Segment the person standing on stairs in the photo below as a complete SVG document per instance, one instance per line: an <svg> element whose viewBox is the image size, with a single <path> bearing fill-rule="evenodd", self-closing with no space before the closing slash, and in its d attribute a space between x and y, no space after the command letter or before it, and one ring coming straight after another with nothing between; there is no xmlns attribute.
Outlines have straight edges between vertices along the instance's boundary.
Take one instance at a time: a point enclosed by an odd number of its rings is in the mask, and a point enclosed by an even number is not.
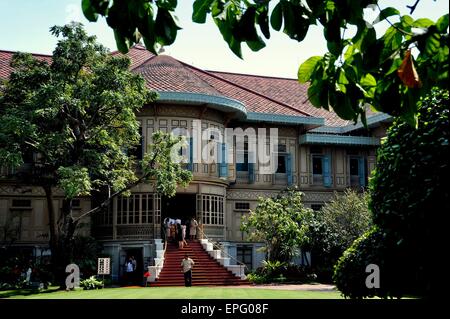
<svg viewBox="0 0 450 319"><path fill-rule="evenodd" d="M182 229L181 224L181 220L179 224L178 222L176 225L176 239L178 242L179 249L182 249L183 247Z"/></svg>
<svg viewBox="0 0 450 319"><path fill-rule="evenodd" d="M195 263L194 262L191 258L189 258L188 254L185 254L184 258L181 263L183 273L184 273L185 286L187 287L191 287L192 285L192 267L193 267Z"/></svg>
<svg viewBox="0 0 450 319"><path fill-rule="evenodd" d="M190 239L193 240L195 239L197 230L198 223L193 216L190 223Z"/></svg>
<svg viewBox="0 0 450 319"><path fill-rule="evenodd" d="M181 225L182 235L182 247L180 248L185 248L183 247L188 246L188 242L187 244L185 237L186 239L186 225L184 224Z"/></svg>

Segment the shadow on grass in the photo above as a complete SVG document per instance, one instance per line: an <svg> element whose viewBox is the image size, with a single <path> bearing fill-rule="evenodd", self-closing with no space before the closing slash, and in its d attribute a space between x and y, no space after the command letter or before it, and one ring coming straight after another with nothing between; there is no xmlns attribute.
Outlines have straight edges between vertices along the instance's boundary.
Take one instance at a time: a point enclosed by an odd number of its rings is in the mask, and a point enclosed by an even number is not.
<svg viewBox="0 0 450 319"><path fill-rule="evenodd" d="M19 289L11 290L0 291L0 299L3 298L7 298L15 296L28 296L36 294L45 294L60 291L59 287L49 287L48 289L28 288Z"/></svg>

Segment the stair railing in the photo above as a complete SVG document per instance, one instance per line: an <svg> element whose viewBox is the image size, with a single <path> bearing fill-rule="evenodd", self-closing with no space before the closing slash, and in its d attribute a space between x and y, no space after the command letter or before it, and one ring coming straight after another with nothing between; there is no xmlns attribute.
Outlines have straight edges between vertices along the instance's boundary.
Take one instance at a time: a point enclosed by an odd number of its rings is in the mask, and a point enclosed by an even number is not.
<svg viewBox="0 0 450 319"><path fill-rule="evenodd" d="M203 227L198 227L199 231L200 229L201 237L202 239L206 239L213 244L213 247L215 247L221 251L224 255L234 261L239 265L244 266L245 269L250 272L250 270L247 265L238 260L226 252L221 245L217 244L217 242L213 241L209 238L208 237L203 230ZM240 277L242 277L242 268L240 268ZM245 275L245 271L244 269L244 273Z"/></svg>
<svg viewBox="0 0 450 319"><path fill-rule="evenodd" d="M158 271L158 267L160 266L163 267L163 264L165 259L165 255L167 248L167 243L165 230L162 237L164 244L164 248L162 257L155 266L156 266L156 271Z"/></svg>

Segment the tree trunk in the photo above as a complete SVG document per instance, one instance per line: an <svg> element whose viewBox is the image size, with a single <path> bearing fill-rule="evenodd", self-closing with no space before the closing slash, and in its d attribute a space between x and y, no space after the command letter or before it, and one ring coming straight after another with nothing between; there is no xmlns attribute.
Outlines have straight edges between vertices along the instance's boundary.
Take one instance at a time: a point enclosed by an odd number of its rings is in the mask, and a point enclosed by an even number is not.
<svg viewBox="0 0 450 319"><path fill-rule="evenodd" d="M56 214L53 203L53 197L52 188L49 184L43 187L45 192L47 204L48 213L49 221L49 227L50 239L49 241L51 253L51 258L52 264L55 264L57 256L56 255L57 249L58 251L59 233L57 223Z"/></svg>
<svg viewBox="0 0 450 319"><path fill-rule="evenodd" d="M65 279L66 277L65 268L71 261L73 247L72 246L73 238L78 222L73 219L71 215L71 200L64 200L64 201L60 217L58 223L57 213L53 204L53 194L51 186L43 186L45 192L48 210L49 221L50 241L51 258L52 270L56 280L56 284L60 285L60 289L65 289Z"/></svg>
<svg viewBox="0 0 450 319"><path fill-rule="evenodd" d="M49 227L50 239L49 241L51 253L51 268L57 284L59 284L61 289L64 284L63 277L64 279L65 269L63 264L62 255L63 255L60 244L61 242L56 213L53 203L53 194L51 184L43 186L45 192L47 204L49 220Z"/></svg>

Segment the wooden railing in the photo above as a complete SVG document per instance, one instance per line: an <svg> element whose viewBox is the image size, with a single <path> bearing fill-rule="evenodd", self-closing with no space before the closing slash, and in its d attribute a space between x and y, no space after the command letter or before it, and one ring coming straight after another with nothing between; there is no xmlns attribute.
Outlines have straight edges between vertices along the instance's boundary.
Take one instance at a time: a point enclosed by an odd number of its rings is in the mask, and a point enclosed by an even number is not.
<svg viewBox="0 0 450 319"><path fill-rule="evenodd" d="M154 228L153 224L148 224L144 225L116 225L117 233L116 239L153 239L154 237Z"/></svg>

